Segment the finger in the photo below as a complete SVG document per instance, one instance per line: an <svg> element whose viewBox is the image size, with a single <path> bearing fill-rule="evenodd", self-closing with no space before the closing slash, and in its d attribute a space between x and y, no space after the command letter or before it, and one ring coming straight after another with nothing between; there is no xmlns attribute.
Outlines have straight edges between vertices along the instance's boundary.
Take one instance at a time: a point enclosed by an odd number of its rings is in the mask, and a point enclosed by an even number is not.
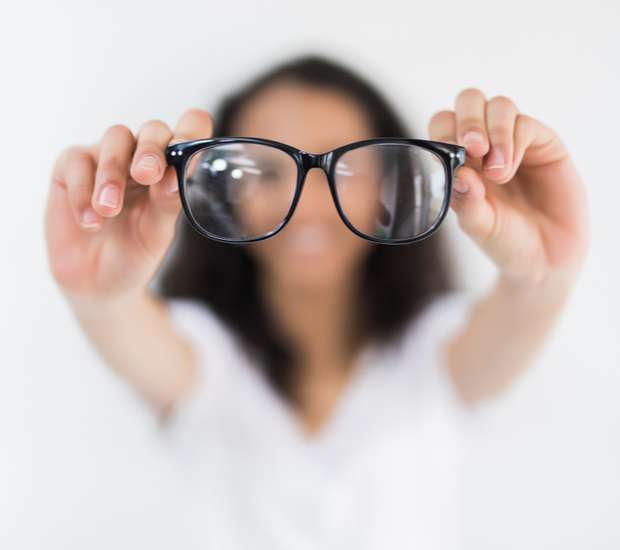
<svg viewBox="0 0 620 550"><path fill-rule="evenodd" d="M527 169L539 167L543 165L553 163L567 156L568 152L555 131L538 120L525 114L518 114L515 122L513 172L519 167Z"/></svg>
<svg viewBox="0 0 620 550"><path fill-rule="evenodd" d="M468 154L475 158L481 158L488 152L489 146L489 139L486 132L485 111L486 99L483 93L477 88L467 88L459 93L455 100L455 109L456 133L459 144L465 146Z"/></svg>
<svg viewBox="0 0 620 550"><path fill-rule="evenodd" d="M132 164L130 170L131 177L137 182L144 185L152 185L160 181L164 174L166 163L164 152L173 135L169 127L163 122L159 120L152 120L145 123L138 132L136 150L133 156Z"/></svg>
<svg viewBox="0 0 620 550"><path fill-rule="evenodd" d="M208 111L196 108L191 108L183 113L174 129L174 136L171 143L177 143L181 141L186 141L211 137L213 130L213 119Z"/></svg>
<svg viewBox="0 0 620 550"><path fill-rule="evenodd" d="M149 199L141 216L138 230L141 232L141 240L152 250L158 251L169 246L174 235L177 218L181 208L181 203L178 192L178 184L175 170L173 166L167 166L163 178L154 185L149 186ZM172 142L187 141L211 137L213 130L213 124L211 116L207 111L196 109L189 109L181 116L173 132Z"/></svg>
<svg viewBox="0 0 620 550"><path fill-rule="evenodd" d="M71 212L77 224L84 229L90 231L96 231L101 227L102 219L100 215L95 212L91 205L91 199L93 191L96 167L94 160L85 148L76 146L66 149L60 156L52 171L52 180L66 189L67 198Z"/></svg>
<svg viewBox="0 0 620 550"><path fill-rule="evenodd" d="M434 114L429 123L429 133L430 139L444 142L457 144L456 125L456 121L455 112L450 110L443 110ZM464 166L471 166L475 168L480 168L482 161L481 159L467 155Z"/></svg>
<svg viewBox="0 0 620 550"><path fill-rule="evenodd" d="M158 256L171 244L175 229L175 223L181 208L181 201L177 189L175 171L174 167L167 166L162 179L155 184L149 186L148 193L144 206L141 210L138 218L136 228L140 235L140 240L144 245L154 256ZM170 191L166 185L171 180L175 182L174 191Z"/></svg>
<svg viewBox="0 0 620 550"><path fill-rule="evenodd" d="M485 157L483 165L486 177L497 183L505 183L511 179L506 176L510 175L513 164L514 138L515 123L518 112L517 108L513 101L503 96L496 96L487 103L486 108L487 129L490 142L490 151Z"/></svg>
<svg viewBox="0 0 620 550"><path fill-rule="evenodd" d="M478 171L472 167L460 166L454 181L450 204L457 215L459 224L463 230L479 244L486 242L494 233L496 226L496 211L493 197L488 196L485 185Z"/></svg>
<svg viewBox="0 0 620 550"><path fill-rule="evenodd" d="M587 194L579 176L575 177L576 169L568 151L556 131L533 117L523 114L518 114L515 125L515 146L513 167L508 177L512 178L517 170L522 174L526 183L532 183L526 187L528 200L543 212L559 226L564 227L582 226L587 223L587 209L582 207L587 203ZM562 200L558 200L558 193L561 193ZM582 218L577 213L583 213L586 217Z"/></svg>
<svg viewBox="0 0 620 550"><path fill-rule="evenodd" d="M443 141L456 144L456 124L454 111L448 110L443 110L434 114L429 121L428 133L431 140L439 141Z"/></svg>
<svg viewBox="0 0 620 550"><path fill-rule="evenodd" d="M213 133L213 119L209 112L205 110L194 108L190 108L184 112L176 124L170 144L180 143L179 142L210 138ZM167 170L161 182L164 188L174 195L178 190L178 184L175 170ZM170 195L163 193L154 193L153 198L162 198Z"/></svg>
<svg viewBox="0 0 620 550"><path fill-rule="evenodd" d="M132 132L125 126L119 124L112 126L106 130L99 147L99 155L95 180L95 187L92 199L92 205L96 212L105 217L111 217L117 215L121 210L129 172L129 167L135 146L135 139Z"/></svg>
<svg viewBox="0 0 620 550"><path fill-rule="evenodd" d="M148 208L152 211L152 215L156 216L161 213L175 215L177 214L181 205L179 196L176 172L174 168L170 166L166 168L164 177L161 182L149 188L149 204Z"/></svg>

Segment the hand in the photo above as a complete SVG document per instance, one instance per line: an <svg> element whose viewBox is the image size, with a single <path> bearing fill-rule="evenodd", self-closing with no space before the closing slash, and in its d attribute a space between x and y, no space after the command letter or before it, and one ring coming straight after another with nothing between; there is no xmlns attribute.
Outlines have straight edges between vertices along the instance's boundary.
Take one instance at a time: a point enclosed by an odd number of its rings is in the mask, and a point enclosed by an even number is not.
<svg viewBox="0 0 620 550"><path fill-rule="evenodd" d="M503 278L517 286L534 286L550 281L570 284L585 258L589 239L589 226L586 190L567 150L555 131L530 116L519 113L514 102L507 97L497 96L487 101L482 92L475 88L466 88L456 96L454 111L444 110L435 114L429 124L430 139L457 143L466 147L467 162L457 170L451 203L461 228L480 245L483 250L497 265Z"/></svg>
<svg viewBox="0 0 620 550"><path fill-rule="evenodd" d="M165 148L169 143L212 136L213 125L210 113L197 109L190 109L182 115L173 133L162 121L153 120L144 124L136 136L124 125L115 125L108 128L99 142L91 146L73 146L63 150L54 164L45 215L45 229L49 262L53 276L65 294L74 300L102 304L142 293L155 273L173 239L177 217L181 208L176 173L165 161ZM102 191L112 185L110 192Z"/></svg>

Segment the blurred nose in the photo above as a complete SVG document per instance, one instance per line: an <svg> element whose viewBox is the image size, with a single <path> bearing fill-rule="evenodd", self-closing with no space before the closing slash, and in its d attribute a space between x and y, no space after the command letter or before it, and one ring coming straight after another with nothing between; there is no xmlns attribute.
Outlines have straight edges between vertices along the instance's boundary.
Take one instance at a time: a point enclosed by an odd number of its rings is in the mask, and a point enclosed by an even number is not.
<svg viewBox="0 0 620 550"><path fill-rule="evenodd" d="M337 214L332 198L326 173L319 166L311 169L306 173L305 183L296 208L292 221L297 220L297 222L312 221L324 221L333 220L334 214Z"/></svg>

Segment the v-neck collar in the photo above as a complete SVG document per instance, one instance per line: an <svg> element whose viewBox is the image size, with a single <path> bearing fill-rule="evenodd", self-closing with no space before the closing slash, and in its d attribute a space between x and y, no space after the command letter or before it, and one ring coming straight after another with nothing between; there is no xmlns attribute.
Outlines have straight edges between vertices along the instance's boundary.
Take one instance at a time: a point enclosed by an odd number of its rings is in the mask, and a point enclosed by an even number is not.
<svg viewBox="0 0 620 550"><path fill-rule="evenodd" d="M323 422L319 430L313 434L309 434L304 430L300 421L289 403L272 387L263 374L255 370L257 389L273 408L276 416L281 421L292 443L299 448L310 453L318 452L330 444L334 437L338 437L339 426L350 419L350 415L356 413L354 404L359 397L365 381L370 374L379 350L378 344L368 341L359 353L348 379L328 416Z"/></svg>

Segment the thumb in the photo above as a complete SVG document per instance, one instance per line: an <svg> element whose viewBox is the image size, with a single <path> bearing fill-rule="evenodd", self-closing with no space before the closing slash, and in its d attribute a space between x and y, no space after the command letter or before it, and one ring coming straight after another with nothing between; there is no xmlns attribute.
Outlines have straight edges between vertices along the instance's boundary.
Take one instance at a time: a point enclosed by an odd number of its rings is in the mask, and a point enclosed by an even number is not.
<svg viewBox="0 0 620 550"><path fill-rule="evenodd" d="M451 206L456 213L459 225L471 238L479 244L483 244L490 238L495 226L496 218L496 210L491 202L493 198L486 193L485 184L475 169L471 167L463 166L456 171L451 198Z"/></svg>

